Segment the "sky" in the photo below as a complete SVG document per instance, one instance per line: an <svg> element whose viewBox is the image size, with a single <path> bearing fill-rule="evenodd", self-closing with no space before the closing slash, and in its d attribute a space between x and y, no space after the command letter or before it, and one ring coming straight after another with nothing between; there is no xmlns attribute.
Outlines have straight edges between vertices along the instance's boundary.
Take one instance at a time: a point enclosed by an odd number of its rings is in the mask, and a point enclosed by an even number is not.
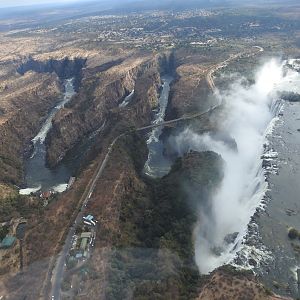
<svg viewBox="0 0 300 300"><path fill-rule="evenodd" d="M64 3L78 2L78 0L77 1L75 0L0 0L0 7L7 7L20 6L31 5L44 4L59 3L63 4Z"/></svg>

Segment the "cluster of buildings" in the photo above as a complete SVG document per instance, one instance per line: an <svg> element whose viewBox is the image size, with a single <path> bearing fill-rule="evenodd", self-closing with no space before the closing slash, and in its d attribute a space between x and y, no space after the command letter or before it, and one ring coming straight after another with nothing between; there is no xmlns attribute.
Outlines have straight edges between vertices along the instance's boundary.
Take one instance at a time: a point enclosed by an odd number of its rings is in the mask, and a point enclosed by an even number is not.
<svg viewBox="0 0 300 300"><path fill-rule="evenodd" d="M89 215L83 217L83 222L80 228L80 233L76 234L73 238L73 242L70 254L68 261L71 262L76 262L87 259L90 257L90 252L95 242L96 232L95 227L98 222L94 217L94 216L89 214Z"/></svg>
<svg viewBox="0 0 300 300"><path fill-rule="evenodd" d="M89 258L89 248L93 246L94 245L95 233L93 232L82 232L80 235L80 245L78 250L75 256L75 258L79 259L82 258Z"/></svg>
<svg viewBox="0 0 300 300"><path fill-rule="evenodd" d="M200 9L191 9L189 10L179 11L175 13L166 11L156 10L143 13L137 13L93 16L84 17L69 21L57 27L37 28L29 33L42 34L48 32L75 33L84 37L88 34L91 41L98 43L115 43L126 44L136 48L171 48L183 41L189 42L205 36L205 31L209 29L209 26L204 26L210 18L218 14L216 11Z"/></svg>

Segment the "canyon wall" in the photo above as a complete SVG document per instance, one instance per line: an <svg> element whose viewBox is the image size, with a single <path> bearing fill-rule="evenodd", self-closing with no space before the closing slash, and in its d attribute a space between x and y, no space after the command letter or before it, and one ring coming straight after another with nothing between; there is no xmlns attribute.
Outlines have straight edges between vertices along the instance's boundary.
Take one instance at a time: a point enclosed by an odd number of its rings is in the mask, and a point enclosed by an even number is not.
<svg viewBox="0 0 300 300"><path fill-rule="evenodd" d="M150 56L129 58L103 71L98 68L89 69L87 60L87 67L84 69L80 89L76 97L63 109L56 116L53 122L53 126L46 139L47 149L47 162L52 167L64 158L68 151L74 147L81 139L99 128L106 122L107 126L112 125L113 114L120 110L118 106L130 92L134 89L134 95L130 105L125 109L123 114L129 116L135 120L133 126L148 124L151 120L152 115L151 110L158 105L159 90L161 83L160 78L160 74L168 71L170 58L170 55L152 55Z"/></svg>
<svg viewBox="0 0 300 300"><path fill-rule="evenodd" d="M86 135L96 130L115 113L121 101L135 88L135 93L132 100L133 106L121 112L127 120L133 119L136 126L151 122L151 111L157 104L161 82L159 75L170 71L173 63L172 53L160 55L147 55L139 57L120 58L96 65L94 60L89 66L86 58L67 58L55 59L50 57L39 60L31 57L21 64L14 63L15 70L8 69L6 76L1 76L0 131L0 181L19 185L22 184L24 168L24 153L29 156L31 147L30 141L37 132L48 112L55 104L62 93L59 79L75 77L75 89L79 92L74 100L58 113L53 122L53 126L46 140L47 148L47 161L50 166L54 166Z"/></svg>
<svg viewBox="0 0 300 300"><path fill-rule="evenodd" d="M44 118L49 110L54 106L61 93L60 85L56 76L52 74L44 74L40 75L29 73L24 77L13 78L5 81L6 89L0 93L1 99L0 106L4 112L0 118L0 181L8 183L21 184L23 179L23 154L30 149L30 141L38 131Z"/></svg>
<svg viewBox="0 0 300 300"><path fill-rule="evenodd" d="M29 71L33 71L39 73L51 73L55 72L60 79L74 78L74 82L75 90L78 90L81 79L82 74L82 69L86 63L86 59L82 58L78 58L70 59L66 57L60 60L51 58L43 61L36 60L32 58L30 58L25 62L18 67L17 72L22 75Z"/></svg>

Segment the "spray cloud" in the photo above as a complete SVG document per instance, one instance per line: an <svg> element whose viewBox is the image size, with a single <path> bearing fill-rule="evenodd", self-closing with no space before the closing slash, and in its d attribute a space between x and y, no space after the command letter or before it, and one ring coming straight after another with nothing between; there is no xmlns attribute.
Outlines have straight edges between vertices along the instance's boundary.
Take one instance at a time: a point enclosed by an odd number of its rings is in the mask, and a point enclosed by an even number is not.
<svg viewBox="0 0 300 300"><path fill-rule="evenodd" d="M250 86L242 85L243 80L238 80L232 84L228 91L220 93L226 112L225 120L219 120L223 130L235 140L237 148L235 149L225 142L209 134L198 134L187 128L174 139L174 146L178 153L182 154L187 150L192 149L198 151L210 150L220 154L225 162L223 180L219 188L213 197L209 210L200 208L198 214L199 218L194 233L196 262L201 273L208 273L217 267L232 260L241 248L243 239L247 230L247 225L260 202L267 188L263 171L261 158L266 132L278 109L278 97L275 92L285 89L291 90L290 85L292 81L299 80L299 74L291 70L284 72L284 64L274 59L264 64L257 72L255 78L255 83Z"/></svg>

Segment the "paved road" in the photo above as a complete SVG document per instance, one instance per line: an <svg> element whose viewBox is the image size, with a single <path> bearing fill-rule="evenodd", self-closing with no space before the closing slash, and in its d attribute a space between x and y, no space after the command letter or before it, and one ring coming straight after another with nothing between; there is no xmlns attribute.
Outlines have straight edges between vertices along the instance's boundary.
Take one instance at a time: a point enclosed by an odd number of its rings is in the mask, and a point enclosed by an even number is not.
<svg viewBox="0 0 300 300"><path fill-rule="evenodd" d="M216 92L216 87L213 78L213 74L217 71L223 68L232 61L238 58L255 56L257 54L264 51L264 50L262 47L258 46L251 47L257 49L257 51L243 53L239 53L234 55L232 55L227 59L226 60L210 69L206 77L206 80L209 86L213 92Z"/></svg>
<svg viewBox="0 0 300 300"><path fill-rule="evenodd" d="M61 296L60 294L61 286L63 278L66 259L71 247L72 243L72 237L75 233L75 227L81 222L83 215L84 210L91 196L94 191L96 184L99 178L102 174L106 166L114 146L120 138L130 133L135 132L139 132L161 126L164 126L186 120L188 120L200 117L213 111L222 104L220 104L211 107L205 111L185 115L179 118L135 129L121 134L114 139L110 145L107 153L103 161L98 165L97 169L84 194L84 199L80 210L78 214L74 223L70 229L66 238L64 246L57 259L55 267L52 272L51 289L51 295L52 299L56 300L60 300ZM232 56L223 62L212 68L209 72L206 78L209 86L215 93L216 89L213 79L213 73L227 65L231 61L243 55L243 53ZM263 51L263 49L259 47L259 52ZM249 56L253 55L251 53Z"/></svg>
<svg viewBox="0 0 300 300"><path fill-rule="evenodd" d="M52 280L51 297L56 300L60 299L60 293L64 272L66 259L69 252L71 248L72 242L72 237L74 236L76 227L82 220L84 210L95 188L97 180L101 175L106 166L110 155L112 151L113 147L119 139L128 133L123 133L114 139L110 145L107 153L103 161L98 165L97 170L89 186L90 186L88 190L84 193L85 197L80 210L76 218L74 223L70 229L66 238L64 246L57 258L56 265L52 273Z"/></svg>

